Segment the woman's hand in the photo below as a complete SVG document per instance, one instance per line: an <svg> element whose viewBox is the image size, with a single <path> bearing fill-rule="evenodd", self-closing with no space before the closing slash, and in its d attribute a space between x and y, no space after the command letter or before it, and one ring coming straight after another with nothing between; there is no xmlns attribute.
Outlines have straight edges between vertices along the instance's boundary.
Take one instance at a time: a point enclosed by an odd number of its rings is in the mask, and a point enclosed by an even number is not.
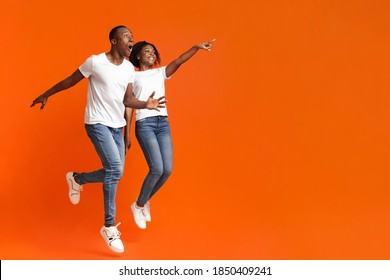
<svg viewBox="0 0 390 280"><path fill-rule="evenodd" d="M217 39L212 39L212 40L200 43L196 45L197 48L202 49L209 51L211 51L213 44L213 42Z"/></svg>

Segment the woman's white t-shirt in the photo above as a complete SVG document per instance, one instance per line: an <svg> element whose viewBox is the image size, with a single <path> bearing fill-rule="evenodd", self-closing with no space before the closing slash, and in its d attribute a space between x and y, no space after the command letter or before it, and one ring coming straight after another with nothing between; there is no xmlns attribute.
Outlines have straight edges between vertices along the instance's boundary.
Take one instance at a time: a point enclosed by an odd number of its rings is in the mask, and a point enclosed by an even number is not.
<svg viewBox="0 0 390 280"><path fill-rule="evenodd" d="M171 78L166 76L166 71L165 73L166 66L158 68L143 71L136 71L133 86L133 92L136 98L142 101L146 101L152 93L153 91L155 92L154 99L157 99L165 95L165 86L164 84L165 80ZM155 116L167 116L167 108L159 108L160 111L144 109L136 109L136 121L140 120L144 118Z"/></svg>

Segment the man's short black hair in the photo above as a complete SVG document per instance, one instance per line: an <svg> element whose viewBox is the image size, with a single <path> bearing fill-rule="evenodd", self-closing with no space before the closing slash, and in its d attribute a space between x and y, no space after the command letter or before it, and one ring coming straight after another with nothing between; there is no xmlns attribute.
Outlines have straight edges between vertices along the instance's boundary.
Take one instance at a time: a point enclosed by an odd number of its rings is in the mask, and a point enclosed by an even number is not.
<svg viewBox="0 0 390 280"><path fill-rule="evenodd" d="M115 39L117 34L116 34L118 30L118 29L123 28L127 28L127 27L123 25L118 25L120 26L117 26L111 29L110 33L109 34L109 40L112 41L110 40Z"/></svg>

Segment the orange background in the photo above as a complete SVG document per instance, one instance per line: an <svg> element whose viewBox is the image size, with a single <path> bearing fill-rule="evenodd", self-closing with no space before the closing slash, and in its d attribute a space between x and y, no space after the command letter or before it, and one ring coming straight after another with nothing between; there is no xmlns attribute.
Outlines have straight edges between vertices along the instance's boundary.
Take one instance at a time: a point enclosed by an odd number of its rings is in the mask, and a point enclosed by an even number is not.
<svg viewBox="0 0 390 280"><path fill-rule="evenodd" d="M2 124L0 145L1 195L0 259L390 259L389 121L390 2L386 0L337 0L211 1L199 0L195 2L172 1L78 1L2 1L0 12L1 34L1 78L2 104L0 114ZM166 85L174 145L174 172L165 186L152 201L153 220L144 232L135 226L129 207L136 197L148 168L133 133L133 146L127 157L125 173L117 192L117 220L125 247L125 254L117 255L109 251L98 232L103 222L103 200L100 184L85 185L79 206L72 206L68 199L65 173L69 171L90 171L100 167L100 162L84 130L83 117L86 99L86 81L51 98L44 111L28 108L33 99L55 83L72 73L88 56L109 50L108 31L121 23L132 29L136 40L149 40L158 46L164 65L196 43L213 38L217 39L212 53L200 52L182 67Z"/></svg>

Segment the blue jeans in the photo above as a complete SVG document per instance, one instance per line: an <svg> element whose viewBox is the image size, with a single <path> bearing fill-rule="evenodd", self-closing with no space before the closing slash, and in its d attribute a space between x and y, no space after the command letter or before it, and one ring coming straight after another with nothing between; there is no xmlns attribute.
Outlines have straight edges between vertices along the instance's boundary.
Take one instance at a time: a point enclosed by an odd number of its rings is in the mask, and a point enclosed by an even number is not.
<svg viewBox="0 0 390 280"><path fill-rule="evenodd" d="M116 206L115 201L116 193L118 182L123 175L125 154L125 149L122 131L122 128L113 128L100 124L95 124L91 125L85 124L86 131L94 146L101 160L103 168L93 172L79 173L77 176L77 182L80 184L103 182L103 183L105 226L107 227L115 225Z"/></svg>
<svg viewBox="0 0 390 280"><path fill-rule="evenodd" d="M169 177L172 171L172 162L173 156L171 136L169 123L167 116L158 116L142 119L136 122L136 136L149 166L149 171L143 183L137 202L141 204L146 204L155 193L159 190Z"/></svg>

